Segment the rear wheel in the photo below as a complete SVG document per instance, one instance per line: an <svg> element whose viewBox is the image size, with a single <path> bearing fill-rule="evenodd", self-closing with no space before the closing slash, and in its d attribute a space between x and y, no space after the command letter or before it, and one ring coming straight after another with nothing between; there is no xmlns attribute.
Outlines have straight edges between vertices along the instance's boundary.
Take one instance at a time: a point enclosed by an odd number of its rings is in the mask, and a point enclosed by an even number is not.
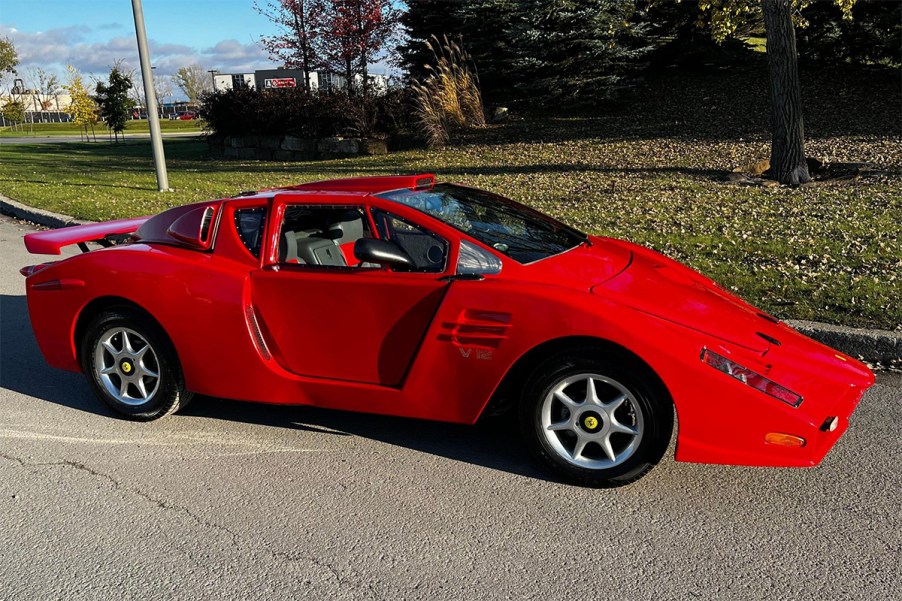
<svg viewBox="0 0 902 601"><path fill-rule="evenodd" d="M116 412L136 420L153 420L166 416L187 405L193 395L184 388L182 375L174 349L157 324L137 311L126 309L115 309L100 314L89 324L82 339L81 356L83 370L96 396Z"/></svg>
<svg viewBox="0 0 902 601"><path fill-rule="evenodd" d="M615 356L592 357L565 355L549 361L540 368L526 386L520 409L521 426L527 443L538 457L566 479L582 485L608 487L624 485L639 479L660 461L668 445L673 426L673 409L667 393L642 368L623 358Z"/></svg>

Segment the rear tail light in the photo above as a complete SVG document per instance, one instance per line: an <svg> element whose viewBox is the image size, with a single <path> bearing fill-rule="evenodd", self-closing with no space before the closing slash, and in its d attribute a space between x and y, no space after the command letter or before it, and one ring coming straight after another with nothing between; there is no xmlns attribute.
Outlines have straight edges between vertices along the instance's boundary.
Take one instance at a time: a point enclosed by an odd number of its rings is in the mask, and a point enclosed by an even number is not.
<svg viewBox="0 0 902 601"><path fill-rule="evenodd" d="M801 396L757 373L731 360L705 348L702 351L701 360L708 365L768 395L797 408L803 400Z"/></svg>

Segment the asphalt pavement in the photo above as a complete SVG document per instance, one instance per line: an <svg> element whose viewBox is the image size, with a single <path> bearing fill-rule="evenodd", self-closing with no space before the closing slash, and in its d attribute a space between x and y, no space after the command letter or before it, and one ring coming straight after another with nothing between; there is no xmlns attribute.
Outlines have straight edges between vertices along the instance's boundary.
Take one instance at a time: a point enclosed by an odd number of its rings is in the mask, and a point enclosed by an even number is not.
<svg viewBox="0 0 902 601"><path fill-rule="evenodd" d="M668 458L637 484L614 490L592 490L557 483L527 458L511 424L498 421L467 427L292 407L279 407L199 397L181 414L148 424L119 420L94 399L82 375L52 370L43 361L30 329L20 267L47 259L27 254L20 239L29 227L0 216L0 599L518 599L902 599L902 470L900 466L902 376L883 375L857 408L850 430L817 469L779 469L679 464Z"/></svg>

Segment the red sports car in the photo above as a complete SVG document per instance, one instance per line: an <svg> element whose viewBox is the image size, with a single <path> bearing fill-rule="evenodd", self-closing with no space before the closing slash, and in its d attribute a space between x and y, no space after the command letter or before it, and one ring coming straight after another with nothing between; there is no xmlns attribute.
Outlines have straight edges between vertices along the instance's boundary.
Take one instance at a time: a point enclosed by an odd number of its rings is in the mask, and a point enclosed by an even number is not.
<svg viewBox="0 0 902 601"><path fill-rule="evenodd" d="M29 310L37 341L50 365L84 373L97 396L116 411L139 420L158 419L183 407L194 394L278 404L295 404L463 423L506 411L518 417L528 447L563 477L585 485L614 486L637 480L663 458L677 420L676 460L764 466L816 466L847 428L849 416L875 377L862 363L814 341L732 295L702 275L656 252L624 241L587 235L497 194L436 181L433 174L336 180L268 190L171 209L153 217L115 221L30 234L24 240L31 253L58 254L64 245L77 244L86 252L68 259L24 268Z"/></svg>

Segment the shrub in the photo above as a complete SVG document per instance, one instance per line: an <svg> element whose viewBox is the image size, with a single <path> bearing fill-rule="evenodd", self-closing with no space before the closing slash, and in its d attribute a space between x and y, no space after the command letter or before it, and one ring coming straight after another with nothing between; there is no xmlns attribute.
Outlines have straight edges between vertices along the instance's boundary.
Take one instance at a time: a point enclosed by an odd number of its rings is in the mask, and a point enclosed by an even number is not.
<svg viewBox="0 0 902 601"><path fill-rule="evenodd" d="M25 107L23 102L10 100L2 107L2 114L6 120L17 124L23 122L25 119Z"/></svg>
<svg viewBox="0 0 902 601"><path fill-rule="evenodd" d="M200 108L201 117L207 121L208 128L217 134L234 136L247 135L293 135L310 138L319 138L340 135L352 135L370 137L391 137L409 125L411 108L410 102L404 99L410 95L402 90L395 90L381 96L351 97L344 93L309 92L299 88L266 90L236 89L210 94L205 97Z"/></svg>
<svg viewBox="0 0 902 601"><path fill-rule="evenodd" d="M441 146L448 142L453 131L457 130L485 126L485 119L477 72L468 54L457 43L449 41L445 35L440 42L434 35L428 46L434 57L435 65L426 65L427 75L422 83L412 85L416 101L416 117L422 133L430 146Z"/></svg>

